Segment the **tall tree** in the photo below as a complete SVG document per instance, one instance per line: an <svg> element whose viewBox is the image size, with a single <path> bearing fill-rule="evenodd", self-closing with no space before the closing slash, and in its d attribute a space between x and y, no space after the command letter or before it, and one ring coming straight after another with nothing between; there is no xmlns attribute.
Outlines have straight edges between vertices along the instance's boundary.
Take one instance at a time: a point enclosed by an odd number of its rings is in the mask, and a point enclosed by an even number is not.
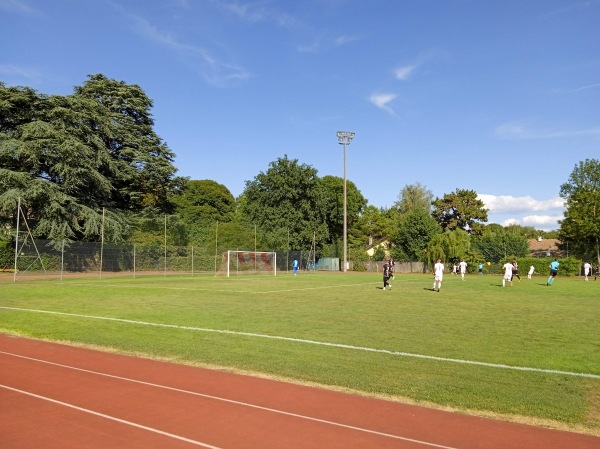
<svg viewBox="0 0 600 449"><path fill-rule="evenodd" d="M265 234L269 233L270 237L268 244L272 247L263 249L281 249L286 248L289 242L290 249L309 249L316 235L316 242L324 242L328 239L327 218L323 188L315 168L305 164L299 164L297 159L290 160L286 155L270 163L266 172L261 172L251 181L247 181L241 204L245 218L258 226Z"/></svg>
<svg viewBox="0 0 600 449"><path fill-rule="evenodd" d="M329 175L320 178L324 198L329 236L331 241L336 241L343 238L343 178ZM367 204L367 201L352 181L346 180L347 218L348 233L358 220Z"/></svg>
<svg viewBox="0 0 600 449"><path fill-rule="evenodd" d="M104 148L110 158L99 165L98 169L101 174L111 179L112 187L112 203L119 209L139 209L147 207L156 208L160 211L170 211L172 205L169 200L172 193L181 187L186 180L174 176L177 170L173 164L175 155L166 144L153 130L154 123L150 111L153 105L152 101L138 85L129 85L122 81L111 80L101 74L91 75L83 86L75 88L75 96L92 100L103 107L105 113L102 121L96 129L96 136L103 142Z"/></svg>
<svg viewBox="0 0 600 449"><path fill-rule="evenodd" d="M191 225L198 224L214 223L215 221L224 222L228 222L232 220L235 212L235 199L227 187L212 180L189 180L183 187L180 193L172 197L172 201L176 206L176 212L182 217L183 221Z"/></svg>
<svg viewBox="0 0 600 449"><path fill-rule="evenodd" d="M393 205L398 211L400 215L409 213L417 209L424 210L428 213L431 211L433 198L433 193L424 186L419 183L417 183L410 185L405 185L400 192L398 196L398 201Z"/></svg>
<svg viewBox="0 0 600 449"><path fill-rule="evenodd" d="M411 261L422 261L426 260L426 249L429 243L435 235L441 233L441 229L437 222L432 218L428 211L421 208L416 208L403 216L397 231L390 242L401 250L398 252Z"/></svg>
<svg viewBox="0 0 600 449"><path fill-rule="evenodd" d="M600 161L593 159L587 159L576 165L567 182L560 186L560 195L565 201L564 219L560 222L559 237L564 246L568 243L569 252L585 259L594 257L600 265Z"/></svg>
<svg viewBox="0 0 600 449"><path fill-rule="evenodd" d="M458 189L454 192L449 194L445 194L443 198L436 198L432 204L434 208L432 215L444 230L451 230L460 229L474 235L479 235L482 231L482 224L488 221L487 209L485 209L484 204L481 200L477 198L477 193L472 190Z"/></svg>
<svg viewBox="0 0 600 449"><path fill-rule="evenodd" d="M84 86L75 89L75 94L66 97L41 95L28 88L6 87L0 82L0 213L8 220L13 220L19 198L35 236L59 241L63 239L98 239L103 226L105 239L116 240L123 238L127 231L125 213L152 208L167 212L170 206L169 196L181 183L181 179L174 176L176 170L172 163L174 155L152 131L153 123L149 113L152 103L138 87L110 80L100 75L93 75Z"/></svg>
<svg viewBox="0 0 600 449"><path fill-rule="evenodd" d="M474 236L472 240L472 245L482 256L483 260L497 263L509 257L524 257L528 255L529 251L529 247L527 237L516 228L512 226L505 228L496 224L486 226L482 234L478 236Z"/></svg>
<svg viewBox="0 0 600 449"><path fill-rule="evenodd" d="M349 230L349 241L354 245L364 246L372 244L390 236L393 225L389 209L378 208L372 205L367 205L362 211L357 220Z"/></svg>
<svg viewBox="0 0 600 449"><path fill-rule="evenodd" d="M435 262L438 258L447 263L461 259L467 259L468 263L472 258L470 248L471 242L469 234L461 229L453 231L446 230L445 232L434 235L427 247L425 258L429 266L433 266Z"/></svg>

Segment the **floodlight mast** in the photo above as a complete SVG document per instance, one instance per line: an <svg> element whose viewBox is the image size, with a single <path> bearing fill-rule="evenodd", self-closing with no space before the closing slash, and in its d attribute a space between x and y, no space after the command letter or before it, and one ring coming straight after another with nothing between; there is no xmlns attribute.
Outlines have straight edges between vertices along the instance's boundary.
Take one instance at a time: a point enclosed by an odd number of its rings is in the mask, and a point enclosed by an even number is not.
<svg viewBox="0 0 600 449"><path fill-rule="evenodd" d="M339 142L339 144L343 145L344 151L344 161L343 184L343 272L347 272L347 187L346 164L346 148L350 143L355 136L355 132L342 131L338 131L337 135Z"/></svg>

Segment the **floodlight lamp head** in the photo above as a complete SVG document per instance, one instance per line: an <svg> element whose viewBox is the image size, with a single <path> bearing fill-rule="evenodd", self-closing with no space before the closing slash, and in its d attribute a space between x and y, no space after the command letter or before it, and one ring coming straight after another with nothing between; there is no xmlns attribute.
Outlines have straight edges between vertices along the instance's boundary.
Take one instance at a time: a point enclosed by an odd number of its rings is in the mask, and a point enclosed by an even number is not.
<svg viewBox="0 0 600 449"><path fill-rule="evenodd" d="M354 132L342 131L338 131L337 134L338 139L340 144L349 144L352 139L354 138L355 134Z"/></svg>

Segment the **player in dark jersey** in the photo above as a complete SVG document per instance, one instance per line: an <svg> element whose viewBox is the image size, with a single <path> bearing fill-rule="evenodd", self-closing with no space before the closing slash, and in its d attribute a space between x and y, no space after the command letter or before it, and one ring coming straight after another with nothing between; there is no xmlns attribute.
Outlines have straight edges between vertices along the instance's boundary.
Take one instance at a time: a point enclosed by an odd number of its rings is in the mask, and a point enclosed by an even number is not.
<svg viewBox="0 0 600 449"><path fill-rule="evenodd" d="M392 274L392 267L390 263L386 262L383 266L383 290L386 290L386 287L392 288L392 286L389 282L389 280Z"/></svg>

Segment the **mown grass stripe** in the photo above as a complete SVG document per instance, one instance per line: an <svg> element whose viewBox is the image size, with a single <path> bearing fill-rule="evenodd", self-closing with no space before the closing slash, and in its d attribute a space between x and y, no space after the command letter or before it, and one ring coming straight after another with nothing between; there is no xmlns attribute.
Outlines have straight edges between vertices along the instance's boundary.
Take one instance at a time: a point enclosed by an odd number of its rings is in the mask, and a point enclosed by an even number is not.
<svg viewBox="0 0 600 449"><path fill-rule="evenodd" d="M434 356L404 352L334 343L288 337L227 330L206 328L140 321L110 317L105 317L90 315L22 308L0 306L1 309L35 313L41 313L118 322L140 325L157 327L235 335L270 339L315 345L369 352L385 354L396 356L416 358L445 362L473 365L501 369L534 372L546 374L553 374L596 379L600 379L600 375L588 373L580 373L567 371L518 366L514 366L502 364Z"/></svg>

